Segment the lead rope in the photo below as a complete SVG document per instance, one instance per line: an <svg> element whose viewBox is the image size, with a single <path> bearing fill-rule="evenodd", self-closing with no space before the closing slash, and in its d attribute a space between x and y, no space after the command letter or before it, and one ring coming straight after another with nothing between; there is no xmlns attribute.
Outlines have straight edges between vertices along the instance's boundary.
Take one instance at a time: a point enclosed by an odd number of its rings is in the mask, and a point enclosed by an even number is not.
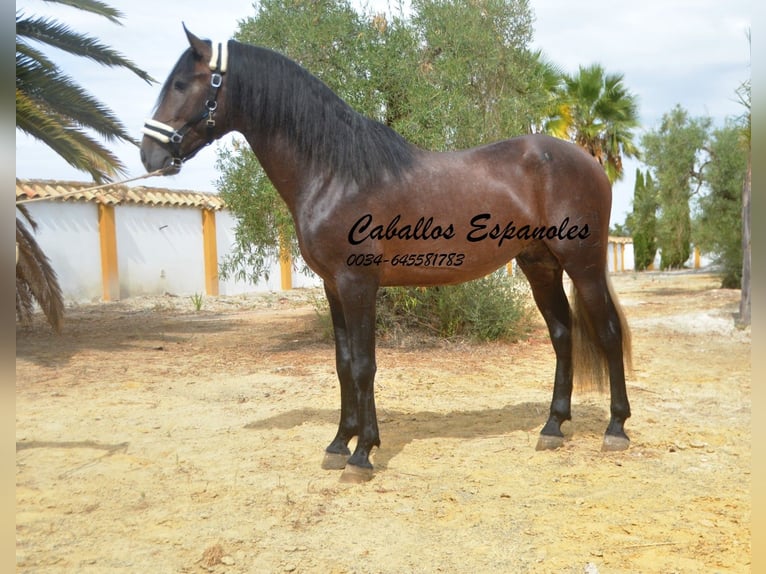
<svg viewBox="0 0 766 574"><path fill-rule="evenodd" d="M16 201L16 205L24 204L38 201L58 199L59 198L82 193L86 193L109 187L116 186L135 181L164 174L166 168L162 168L146 174L132 178L120 181L107 183L58 195L54 197L40 197L18 200Z"/></svg>

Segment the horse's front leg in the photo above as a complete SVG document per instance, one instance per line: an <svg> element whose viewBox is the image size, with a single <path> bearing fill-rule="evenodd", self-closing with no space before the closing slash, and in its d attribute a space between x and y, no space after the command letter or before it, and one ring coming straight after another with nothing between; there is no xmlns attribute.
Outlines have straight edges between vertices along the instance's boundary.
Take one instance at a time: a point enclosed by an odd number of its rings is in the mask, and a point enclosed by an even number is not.
<svg viewBox="0 0 766 574"><path fill-rule="evenodd" d="M348 277L339 279L333 288L327 288L328 298L332 301L331 306L342 309L342 329L335 328L336 337L341 330L341 345L336 339L336 349L342 398L341 405L341 421L338 434L328 449L346 446L352 432L358 436L355 450L346 463L342 481L357 482L368 480L372 477L373 467L369 459L372 449L380 444L374 396L374 379L376 371L375 350L375 303L377 284L369 279ZM334 322L341 323L339 316Z"/></svg>
<svg viewBox="0 0 766 574"><path fill-rule="evenodd" d="M335 292L325 286L325 291L328 299L333 327L336 353L336 369L340 385L341 397L341 410L338 431L335 437L326 450L321 468L331 470L343 470L351 453L348 447L349 440L358 434L358 421L356 391L351 368L351 351L345 319L340 301Z"/></svg>

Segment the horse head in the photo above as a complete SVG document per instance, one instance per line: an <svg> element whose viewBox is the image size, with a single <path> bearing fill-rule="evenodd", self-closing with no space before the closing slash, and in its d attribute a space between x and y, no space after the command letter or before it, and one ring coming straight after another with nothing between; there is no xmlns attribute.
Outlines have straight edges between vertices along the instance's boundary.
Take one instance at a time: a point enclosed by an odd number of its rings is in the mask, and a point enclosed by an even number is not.
<svg viewBox="0 0 766 574"><path fill-rule="evenodd" d="M161 90L153 117L145 122L141 147L141 159L147 171L162 170L165 175L179 173L183 162L192 157L202 148L223 135L225 131L220 121L225 118L224 101L225 90L224 79L228 62L228 43L214 44L207 40L200 39L183 26L190 46L182 55L171 72Z"/></svg>

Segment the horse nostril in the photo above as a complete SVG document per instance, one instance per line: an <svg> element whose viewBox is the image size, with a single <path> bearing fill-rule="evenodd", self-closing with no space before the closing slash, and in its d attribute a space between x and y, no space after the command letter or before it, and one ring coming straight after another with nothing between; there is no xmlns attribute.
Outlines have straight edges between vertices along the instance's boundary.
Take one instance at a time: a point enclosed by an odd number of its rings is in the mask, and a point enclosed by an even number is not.
<svg viewBox="0 0 766 574"><path fill-rule="evenodd" d="M140 157L142 164L146 165L146 155L143 149L141 149L140 152Z"/></svg>

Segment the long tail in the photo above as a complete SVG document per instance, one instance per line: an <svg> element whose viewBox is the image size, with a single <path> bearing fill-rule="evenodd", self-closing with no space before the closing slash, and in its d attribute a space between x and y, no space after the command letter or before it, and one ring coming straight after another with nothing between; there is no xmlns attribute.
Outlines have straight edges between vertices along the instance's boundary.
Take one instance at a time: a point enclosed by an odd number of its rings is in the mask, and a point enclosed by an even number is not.
<svg viewBox="0 0 766 574"><path fill-rule="evenodd" d="M572 357L574 382L579 388L588 389L595 389L604 393L609 387L609 373L607 357L604 349L599 340L594 327L586 310L581 296L572 283L571 292L573 302L572 317ZM626 374L632 374L632 343L630 330L607 273L606 279L609 299L614 307L618 317L621 331L623 362Z"/></svg>

